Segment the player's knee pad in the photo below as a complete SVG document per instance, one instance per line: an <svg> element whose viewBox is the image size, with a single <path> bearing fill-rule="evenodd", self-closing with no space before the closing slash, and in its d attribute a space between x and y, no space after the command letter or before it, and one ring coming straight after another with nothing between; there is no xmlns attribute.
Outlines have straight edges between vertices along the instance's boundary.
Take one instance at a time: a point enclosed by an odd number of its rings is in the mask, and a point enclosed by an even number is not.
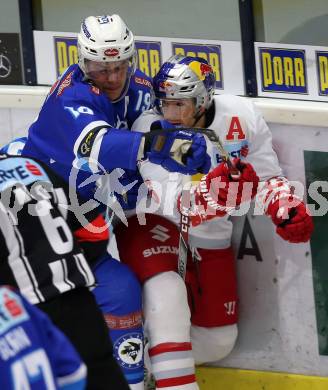
<svg viewBox="0 0 328 390"><path fill-rule="evenodd" d="M238 331L237 324L218 327L209 328L194 326L191 327L191 336L193 355L197 364L201 364L220 360L229 355L233 348L237 339Z"/></svg>
<svg viewBox="0 0 328 390"><path fill-rule="evenodd" d="M171 271L169 272L164 272L149 279L144 283L143 290L143 306L145 321L145 330L150 339L151 346L170 341L173 342L184 342L190 340L190 312L188 304L187 293L184 281L181 278L176 272Z"/></svg>
<svg viewBox="0 0 328 390"><path fill-rule="evenodd" d="M114 355L120 366L129 384L137 384L143 382L143 342L141 286L129 267L107 255L98 262L94 269L97 282L97 286L93 291L99 306L102 311L108 327L110 336L113 344Z"/></svg>

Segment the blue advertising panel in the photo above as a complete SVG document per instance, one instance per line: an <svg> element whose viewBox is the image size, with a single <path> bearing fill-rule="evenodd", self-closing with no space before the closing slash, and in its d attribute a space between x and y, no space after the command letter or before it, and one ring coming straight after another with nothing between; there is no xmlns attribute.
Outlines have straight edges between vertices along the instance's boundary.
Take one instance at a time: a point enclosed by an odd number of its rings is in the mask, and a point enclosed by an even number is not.
<svg viewBox="0 0 328 390"><path fill-rule="evenodd" d="M161 42L141 41L136 41L138 64L138 68L152 78L157 73L162 63L161 46ZM56 75L59 76L64 72L66 68L72 64L77 63L78 59L77 38L75 37L55 36L54 39L56 66Z"/></svg>
<svg viewBox="0 0 328 390"><path fill-rule="evenodd" d="M223 89L223 81L222 60L222 56L221 45L217 45L207 44L209 45L190 43L181 43L173 42L172 47L173 54L179 54L196 57L195 56L201 57L207 60L212 67L216 77L216 82L215 89Z"/></svg>
<svg viewBox="0 0 328 390"><path fill-rule="evenodd" d="M153 78L157 73L161 66L162 62L161 46L161 42L143 41L136 41L137 54L138 58L138 68L147 75Z"/></svg>
<svg viewBox="0 0 328 390"><path fill-rule="evenodd" d="M306 69L305 50L299 49L269 48L259 47L260 68L261 76L261 88L263 92L274 92L298 94L308 94L308 90Z"/></svg>
<svg viewBox="0 0 328 390"><path fill-rule="evenodd" d="M328 96L328 51L316 51L316 64L317 68L318 88L318 94L321 96Z"/></svg>

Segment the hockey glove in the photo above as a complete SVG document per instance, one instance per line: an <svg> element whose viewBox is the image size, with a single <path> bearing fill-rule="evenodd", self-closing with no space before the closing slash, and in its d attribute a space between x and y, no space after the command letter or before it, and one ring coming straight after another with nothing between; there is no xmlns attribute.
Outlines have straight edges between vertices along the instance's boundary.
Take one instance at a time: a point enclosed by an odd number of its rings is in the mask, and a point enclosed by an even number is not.
<svg viewBox="0 0 328 390"><path fill-rule="evenodd" d="M206 140L203 135L178 129L174 132L169 132L152 136L151 132L146 135L145 150L145 156L153 163L162 165L166 169L171 172L177 172L188 175L192 175L200 172L205 174L209 171L211 162L207 150Z"/></svg>
<svg viewBox="0 0 328 390"><path fill-rule="evenodd" d="M230 171L226 163L222 163L203 177L197 186L192 187L190 195L190 199L186 200L180 198L178 203L181 213L187 213L186 207L190 206L190 212L189 214L192 225L196 226L204 221L219 216L223 216L232 211L243 202L248 201L254 197L256 193L259 179L251 164L244 163L237 159L234 164L240 172L238 181L233 180L231 176Z"/></svg>
<svg viewBox="0 0 328 390"><path fill-rule="evenodd" d="M271 218L273 222L277 227L276 232L285 240L292 243L296 243L307 242L310 238L314 229L312 218L304 203L294 195L291 194L288 196L276 199L270 203L267 209L267 213Z"/></svg>
<svg viewBox="0 0 328 390"><path fill-rule="evenodd" d="M152 123L150 128L151 132L152 130L167 129L171 129L176 127L175 125L170 122L166 120L157 120Z"/></svg>

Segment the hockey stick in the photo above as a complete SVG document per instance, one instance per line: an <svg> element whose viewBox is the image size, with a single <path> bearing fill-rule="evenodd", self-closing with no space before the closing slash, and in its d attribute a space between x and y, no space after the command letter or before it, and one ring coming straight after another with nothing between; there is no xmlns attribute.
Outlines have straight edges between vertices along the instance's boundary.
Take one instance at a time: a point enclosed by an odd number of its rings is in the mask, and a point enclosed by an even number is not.
<svg viewBox="0 0 328 390"><path fill-rule="evenodd" d="M238 180L240 176L240 172L233 164L228 153L224 148L221 141L213 129L195 128L172 128L168 129L161 129L151 130L150 135L152 139L157 136L153 149L160 152L165 145L167 134L178 131L185 131L191 133L200 133L206 136L218 150L222 160L226 162L233 180ZM190 189L184 189L185 184L189 181L189 177L186 174L184 177L188 179L183 181L183 187L181 195L180 212L179 246L178 251L178 272L184 281L185 279L189 249L189 235L190 219L189 214L191 205L190 202ZM179 163L184 165L184 159L188 156L188 152L191 145L191 141L184 141L177 148L171 150L170 154L173 159Z"/></svg>
<svg viewBox="0 0 328 390"><path fill-rule="evenodd" d="M172 133L178 131L185 131L191 133L199 133L205 135L212 143L217 149L223 161L226 162L230 171L230 174L234 180L238 180L240 173L238 169L233 164L230 158L229 153L225 150L223 145L220 139L214 130L195 127L191 128L179 128L162 129L151 130L151 132L146 135L150 136L151 140L157 136L157 138L154 147L153 145L154 150L160 152L164 145L165 145L167 134ZM188 156L188 150L191 145L191 141L186 141L181 143L179 147L174 149L170 152L172 158L181 164L185 166L183 159Z"/></svg>

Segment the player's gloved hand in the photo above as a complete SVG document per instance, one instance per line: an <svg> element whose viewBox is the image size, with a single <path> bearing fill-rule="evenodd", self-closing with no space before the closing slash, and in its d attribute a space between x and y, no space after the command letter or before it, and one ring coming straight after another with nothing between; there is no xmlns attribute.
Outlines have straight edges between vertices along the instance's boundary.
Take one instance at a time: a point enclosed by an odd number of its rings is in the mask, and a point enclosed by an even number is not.
<svg viewBox="0 0 328 390"><path fill-rule="evenodd" d="M177 131L160 134L152 135L151 132L146 134L145 151L145 156L153 163L162 165L166 169L171 172L177 172L188 175L192 175L200 172L203 173L207 173L211 164L209 155L207 153L207 148L206 141L203 135L199 133L195 133L177 129Z"/></svg>
<svg viewBox="0 0 328 390"><path fill-rule="evenodd" d="M219 216L223 216L234 209L242 203L250 200L256 195L259 179L251 164L241 162L239 158L234 161L234 166L237 167L240 173L238 180L234 180L229 169L227 164L223 162L203 177L198 185L193 187L191 191L190 213L191 223L195 226L206 220ZM185 201L180 199L180 212L187 211L182 209Z"/></svg>
<svg viewBox="0 0 328 390"><path fill-rule="evenodd" d="M289 196L283 197L271 202L267 209L267 213L271 218L273 222L277 227L276 232L285 240L292 243L296 243L307 242L310 238L314 229L313 220L305 204L298 198L291 194Z"/></svg>

